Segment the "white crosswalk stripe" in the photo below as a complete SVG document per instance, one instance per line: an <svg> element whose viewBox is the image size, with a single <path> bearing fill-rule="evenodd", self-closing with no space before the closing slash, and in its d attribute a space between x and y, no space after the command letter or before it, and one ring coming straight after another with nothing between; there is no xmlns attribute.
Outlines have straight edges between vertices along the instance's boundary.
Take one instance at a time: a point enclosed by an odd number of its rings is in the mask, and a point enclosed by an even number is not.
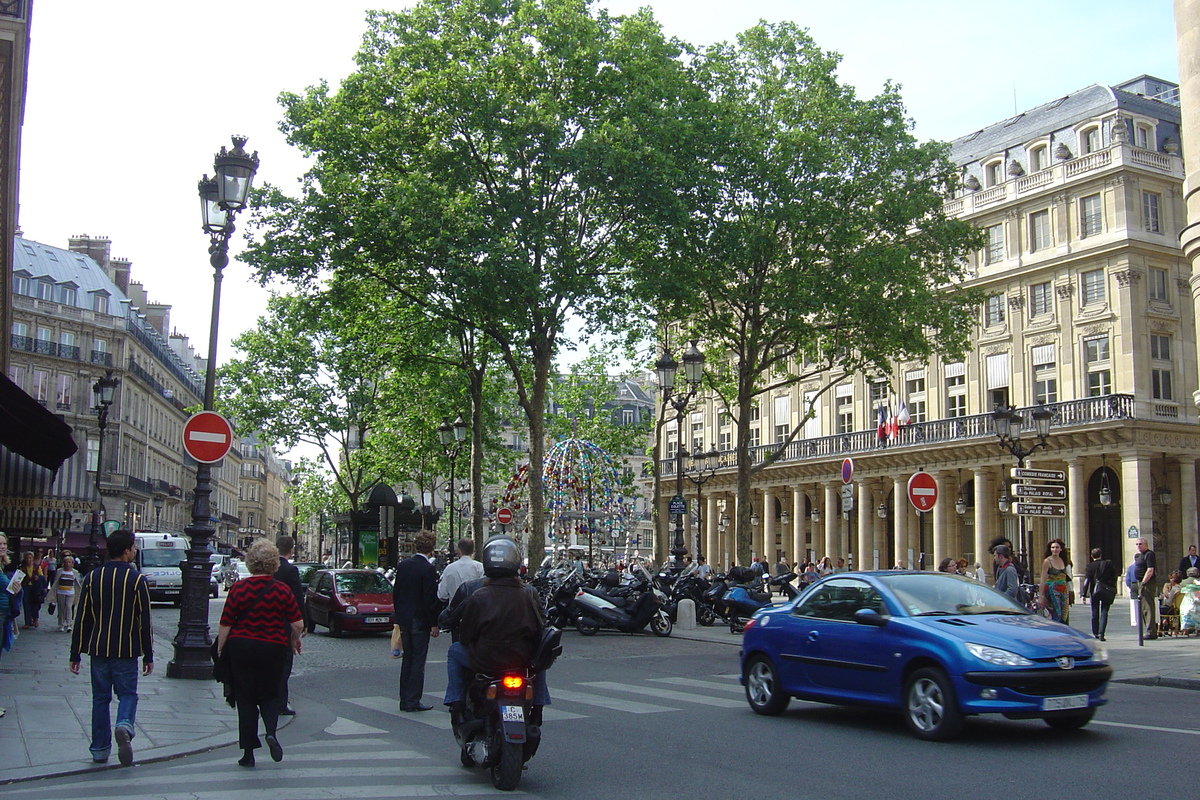
<svg viewBox="0 0 1200 800"><path fill-rule="evenodd" d="M690 703L725 708L739 708L744 706L746 702L720 697L710 697L699 694L673 691L656 687L642 686L605 681L598 682L586 682L579 685L594 688L649 696L662 700L672 700L677 702Z"/></svg>
<svg viewBox="0 0 1200 800"><path fill-rule="evenodd" d="M675 711L680 709L629 700L554 688L551 693L553 700L590 705L633 714L655 713Z"/></svg>
<svg viewBox="0 0 1200 800"><path fill-rule="evenodd" d="M670 678L653 678L648 680L652 682L669 684L675 686L683 686L716 691L731 692L739 695L744 694L744 689L741 685L736 683L708 681L677 677Z"/></svg>

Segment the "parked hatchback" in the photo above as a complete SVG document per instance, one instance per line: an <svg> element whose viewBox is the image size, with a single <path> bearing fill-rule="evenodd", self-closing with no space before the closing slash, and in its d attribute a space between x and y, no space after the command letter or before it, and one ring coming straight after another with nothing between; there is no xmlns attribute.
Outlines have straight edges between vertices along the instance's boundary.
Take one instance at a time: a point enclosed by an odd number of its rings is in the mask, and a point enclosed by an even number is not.
<svg viewBox="0 0 1200 800"><path fill-rule="evenodd" d="M382 575L372 570L346 569L329 569L316 572L311 579L306 594L306 608L311 625L325 625L335 638L345 631L388 632L392 627L391 617L393 610L392 587Z"/></svg>
<svg viewBox="0 0 1200 800"><path fill-rule="evenodd" d="M889 571L834 575L821 580L794 601L758 612L744 631L742 655L742 680L751 709L760 714L780 714L791 698L885 708L901 712L911 732L922 739L941 740L957 737L967 715L998 713L1014 719L1040 719L1056 729L1075 729L1087 724L1100 704L1112 672L1104 645L1085 633L1030 613L1007 596L973 580L949 574Z"/></svg>

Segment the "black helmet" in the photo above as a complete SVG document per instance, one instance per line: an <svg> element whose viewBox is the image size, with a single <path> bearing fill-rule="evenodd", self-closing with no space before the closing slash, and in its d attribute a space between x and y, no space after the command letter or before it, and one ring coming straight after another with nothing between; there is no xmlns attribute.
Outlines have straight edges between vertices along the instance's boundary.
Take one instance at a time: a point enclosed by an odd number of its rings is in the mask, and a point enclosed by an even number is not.
<svg viewBox="0 0 1200 800"><path fill-rule="evenodd" d="M512 539L506 536L491 537L485 544L482 553L482 562L486 576L494 578L515 576L518 572L522 562L521 554L517 545Z"/></svg>

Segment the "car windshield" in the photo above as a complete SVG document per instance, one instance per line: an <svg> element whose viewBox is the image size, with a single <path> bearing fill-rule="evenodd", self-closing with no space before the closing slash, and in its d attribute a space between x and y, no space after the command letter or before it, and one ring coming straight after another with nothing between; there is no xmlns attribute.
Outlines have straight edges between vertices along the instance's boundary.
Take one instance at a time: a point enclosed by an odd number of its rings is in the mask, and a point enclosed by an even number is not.
<svg viewBox="0 0 1200 800"><path fill-rule="evenodd" d="M1027 610L1007 596L972 579L943 574L918 573L889 575L879 577L880 582L890 590L911 616L930 616L984 614L1028 614Z"/></svg>
<svg viewBox="0 0 1200 800"><path fill-rule="evenodd" d="M392 589L383 576L376 573L348 573L335 575L336 591L341 594L391 593Z"/></svg>
<svg viewBox="0 0 1200 800"><path fill-rule="evenodd" d="M139 550L142 567L178 567L185 557L185 553L182 549L170 548L147 548Z"/></svg>

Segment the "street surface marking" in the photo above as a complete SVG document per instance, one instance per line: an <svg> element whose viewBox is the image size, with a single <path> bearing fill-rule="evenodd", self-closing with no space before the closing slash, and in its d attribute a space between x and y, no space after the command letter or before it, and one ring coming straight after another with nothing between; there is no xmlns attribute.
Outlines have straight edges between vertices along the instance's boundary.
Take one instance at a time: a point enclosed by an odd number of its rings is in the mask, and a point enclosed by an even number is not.
<svg viewBox="0 0 1200 800"><path fill-rule="evenodd" d="M553 689L552 694L552 699L575 703L597 706L613 710L637 714L676 711L680 709L640 702L558 689Z"/></svg>
<svg viewBox="0 0 1200 800"><path fill-rule="evenodd" d="M373 696L374 697L342 698L342 701L384 714L430 726L442 730L449 731L452 727L449 715L446 711L435 707L432 711L418 712L401 712L398 707L398 701L395 697Z"/></svg>
<svg viewBox="0 0 1200 800"><path fill-rule="evenodd" d="M377 728L350 720L342 717L337 717L334 723L324 729L325 733L338 736L361 735L377 734L386 733L385 730Z"/></svg>
<svg viewBox="0 0 1200 800"><path fill-rule="evenodd" d="M743 687L736 684L712 682L694 679L682 678L656 678L647 680L658 683L665 683L678 686L684 686L712 690L730 692L735 693L740 695L744 693Z"/></svg>
<svg viewBox="0 0 1200 800"><path fill-rule="evenodd" d="M394 742L379 738L361 738L350 740L325 740L304 742L291 746L296 749L310 748L314 749L333 748L339 749L344 748L365 748L371 746L387 748L395 748ZM410 752L393 750L389 752Z"/></svg>
<svg viewBox="0 0 1200 800"><path fill-rule="evenodd" d="M1106 721L1098 721L1094 720L1090 724L1150 731L1189 735L1200 736L1200 731L1194 730L1175 728Z"/></svg>
<svg viewBox="0 0 1200 800"><path fill-rule="evenodd" d="M349 786L342 784L336 788L338 800L368 800L417 797L434 797L446 795L449 788L451 796L496 795L496 790L488 783L425 784L368 786ZM222 791L186 791L165 793L161 791L142 794L119 794L120 800L246 800L246 788L236 788ZM290 800L329 800L331 789L327 787L288 787L272 789L272 794L286 797ZM258 773L273 776L276 781L290 773L278 769ZM76 785L78 792L95 791L96 783ZM468 774L460 767L455 767L450 774L462 776ZM80 794L84 797L95 796L88 794ZM264 792L271 787L263 787Z"/></svg>
<svg viewBox="0 0 1200 800"><path fill-rule="evenodd" d="M659 688L628 685L615 682L587 682L578 685L615 691L646 695L663 700L668 700L727 708L741 708L745 706L744 701L710 697L693 693L677 692Z"/></svg>
<svg viewBox="0 0 1200 800"><path fill-rule="evenodd" d="M242 786L228 791L183 791L165 794L162 789L165 780L183 781L183 772L197 772L190 766L168 770L165 775L129 778L123 773L114 770L90 774L82 781L56 785L54 791L62 797L93 797L97 787L106 784L122 789L121 800L135 800L139 798L178 798L182 800L225 797L245 800L247 783L268 783L276 786L283 781L298 780L326 781L333 778L362 779L364 767L289 767L285 759L281 767L233 772L236 764L233 758L226 761L208 761L201 772L206 783L210 784L228 781ZM427 778L431 779L461 777L468 775L456 761L453 766L430 765L419 767L398 767L370 766L370 778ZM299 800L302 796L322 800L328 800L330 793L326 786L312 790L321 794L301 795L305 788L273 789L275 793ZM43 797L47 795L46 786L40 785L26 789L5 786L6 799L23 793ZM417 785L408 786L392 784L392 788L398 793L406 789L411 793L430 794L428 788ZM340 781L337 789L339 799L354 788ZM135 787L147 788L151 793L143 795L128 794L124 791ZM214 767L228 771L214 774ZM489 793L495 791L488 785Z"/></svg>

